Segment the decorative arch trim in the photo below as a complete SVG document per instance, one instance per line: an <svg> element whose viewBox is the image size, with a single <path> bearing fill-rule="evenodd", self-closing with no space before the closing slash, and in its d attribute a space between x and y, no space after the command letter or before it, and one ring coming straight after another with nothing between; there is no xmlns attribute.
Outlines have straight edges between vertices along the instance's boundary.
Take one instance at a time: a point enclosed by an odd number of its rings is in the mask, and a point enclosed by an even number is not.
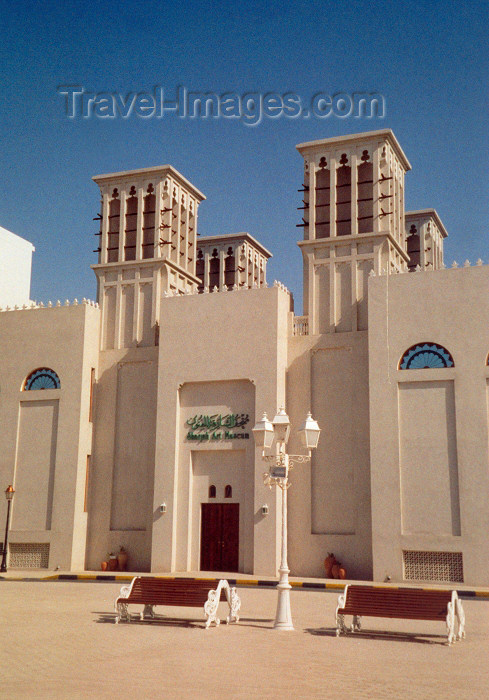
<svg viewBox="0 0 489 700"><path fill-rule="evenodd" d="M403 370L406 369L447 368L454 367L454 361L449 351L442 346L435 343L422 343L414 345L405 352L402 357L399 364L399 369Z"/></svg>
<svg viewBox="0 0 489 700"><path fill-rule="evenodd" d="M50 389L60 389L60 380L56 372L52 369L43 367L44 368L39 368L30 373L24 382L23 391Z"/></svg>

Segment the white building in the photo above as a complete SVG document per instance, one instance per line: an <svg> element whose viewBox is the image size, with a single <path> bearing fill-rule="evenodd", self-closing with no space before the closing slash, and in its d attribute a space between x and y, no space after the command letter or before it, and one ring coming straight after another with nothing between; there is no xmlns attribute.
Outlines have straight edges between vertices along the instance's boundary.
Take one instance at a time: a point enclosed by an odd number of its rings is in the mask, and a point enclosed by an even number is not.
<svg viewBox="0 0 489 700"><path fill-rule="evenodd" d="M30 302L31 267L32 255L35 249L31 243L0 226L0 307L13 306L21 306Z"/></svg>
<svg viewBox="0 0 489 700"><path fill-rule="evenodd" d="M128 549L131 569L147 571L233 571L275 575L278 566L281 516L279 495L264 486L262 457L250 430L265 409L272 414L283 402L296 429L310 409L323 430L313 460L292 473L289 494L289 565L294 575L322 576L325 554L333 550L351 578L447 581L489 586L488 557L489 496L488 441L489 268L482 266L444 269L442 243L447 234L435 209L404 212L404 176L411 166L390 129L300 144L298 149L304 160L299 226L304 267L304 314L295 317L290 293L280 284L266 285L266 264L270 253L248 233L197 239L197 214L204 195L170 166L95 176L101 195L99 261L93 266L98 282L98 302L0 313L0 471L2 482L16 486L10 538L10 565L98 569L110 550ZM288 449L301 452L293 430Z"/></svg>

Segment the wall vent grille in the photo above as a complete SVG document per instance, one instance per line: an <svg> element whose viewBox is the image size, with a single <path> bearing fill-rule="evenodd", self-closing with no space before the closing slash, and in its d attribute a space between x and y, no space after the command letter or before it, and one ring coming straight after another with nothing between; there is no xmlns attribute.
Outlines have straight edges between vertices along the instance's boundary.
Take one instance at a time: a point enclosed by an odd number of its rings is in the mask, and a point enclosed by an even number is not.
<svg viewBox="0 0 489 700"><path fill-rule="evenodd" d="M48 568L49 560L49 543L9 543L9 552L8 565L12 568Z"/></svg>
<svg viewBox="0 0 489 700"><path fill-rule="evenodd" d="M463 574L463 561L461 552L412 551L403 551L404 580L425 581L450 582L463 583L464 579Z"/></svg>

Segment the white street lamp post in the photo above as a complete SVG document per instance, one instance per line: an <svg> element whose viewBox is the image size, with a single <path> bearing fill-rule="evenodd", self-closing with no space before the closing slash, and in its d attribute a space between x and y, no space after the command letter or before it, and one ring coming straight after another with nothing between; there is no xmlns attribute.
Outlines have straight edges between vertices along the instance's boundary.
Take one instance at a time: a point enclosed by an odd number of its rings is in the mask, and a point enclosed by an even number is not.
<svg viewBox="0 0 489 700"><path fill-rule="evenodd" d="M3 544L2 559L0 567L0 572L5 573L7 570L7 561L8 539L9 530L10 514L10 510L11 504L15 491L11 484L9 485L5 492L5 496L7 500L7 512L5 534L4 542Z"/></svg>
<svg viewBox="0 0 489 700"><path fill-rule="evenodd" d="M287 559L287 491L290 485L287 474L294 464L309 462L311 455L311 450L317 447L320 430L317 422L312 419L310 412L299 431L301 442L308 451L307 455L290 455L285 451L290 431L290 420L282 406L271 423L265 412L261 421L257 422L253 430L256 445L263 448L263 460L271 464L270 470L264 474L264 483L271 488L274 484L282 490L281 562L279 570L280 576L277 588L278 592L277 609L274 624L274 629L290 630L294 629L291 616L290 597L291 586L288 579L289 570ZM276 451L274 455L265 455L265 449L271 447L274 436L276 441Z"/></svg>

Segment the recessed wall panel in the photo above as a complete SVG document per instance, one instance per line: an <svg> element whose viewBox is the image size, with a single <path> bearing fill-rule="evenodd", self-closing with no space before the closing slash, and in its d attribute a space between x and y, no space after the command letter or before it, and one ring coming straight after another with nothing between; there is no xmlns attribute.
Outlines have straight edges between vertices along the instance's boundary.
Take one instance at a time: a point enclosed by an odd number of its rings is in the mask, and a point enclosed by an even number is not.
<svg viewBox="0 0 489 700"><path fill-rule="evenodd" d="M50 530L52 517L58 421L58 399L57 400L20 402L17 457L16 464L15 487L16 493L12 509L12 530Z"/></svg>
<svg viewBox="0 0 489 700"><path fill-rule="evenodd" d="M121 334L123 347L131 347L133 343L134 313L134 285L123 285L121 299L121 321L122 325Z"/></svg>
<svg viewBox="0 0 489 700"><path fill-rule="evenodd" d="M315 302L316 306L315 313L318 320L318 333L325 333L330 331L330 264L318 266L315 271L315 287L316 285Z"/></svg>
<svg viewBox="0 0 489 700"><path fill-rule="evenodd" d="M314 353L312 359L312 413L322 428L318 447L312 455L311 472L311 486L312 530L313 534L355 534L355 513L354 471L357 459L355 451L354 400L355 369L353 365L351 347L332 347L322 349Z"/></svg>
<svg viewBox="0 0 489 700"><path fill-rule="evenodd" d="M352 331L352 306L351 283L351 267L350 263L340 263L335 266L336 300L336 331Z"/></svg>
<svg viewBox="0 0 489 700"><path fill-rule="evenodd" d="M151 326L152 312L152 284L141 284L139 288L140 312L140 345L145 346L149 346L154 345L154 331Z"/></svg>
<svg viewBox="0 0 489 700"><path fill-rule="evenodd" d="M113 349L115 346L115 330L116 308L116 286L105 288L104 295L103 320L103 349Z"/></svg>
<svg viewBox="0 0 489 700"><path fill-rule="evenodd" d="M461 534L458 477L454 381L405 382L399 385L400 466L402 526L403 534L457 535Z"/></svg>
<svg viewBox="0 0 489 700"><path fill-rule="evenodd" d="M366 330L368 327L368 280L370 271L373 269L373 260L364 260L358 263L357 274L357 330Z"/></svg>
<svg viewBox="0 0 489 700"><path fill-rule="evenodd" d="M148 507L151 508L154 471L156 396L156 372L154 362L125 362L118 365L117 390L117 400L111 517L111 530L145 530L148 522Z"/></svg>

